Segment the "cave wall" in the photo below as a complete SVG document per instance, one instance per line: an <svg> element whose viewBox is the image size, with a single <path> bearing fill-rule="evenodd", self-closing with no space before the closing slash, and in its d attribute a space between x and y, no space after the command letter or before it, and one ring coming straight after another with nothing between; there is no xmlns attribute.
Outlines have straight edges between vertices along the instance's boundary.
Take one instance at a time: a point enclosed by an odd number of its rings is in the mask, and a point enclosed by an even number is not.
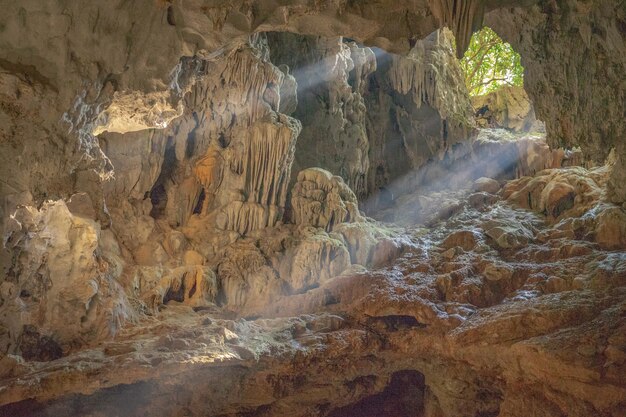
<svg viewBox="0 0 626 417"><path fill-rule="evenodd" d="M361 47L352 41L339 38L328 39L284 33L272 33L268 35L272 61L277 65L285 65L294 76L298 86L298 102L293 116L302 122L303 127L296 150L293 172L297 174L302 168L321 167L343 178L361 200L365 200L393 181L423 166L430 160L442 158L446 151L459 142L470 142L474 133L473 112L460 68L453 49L453 35L448 30L439 30L416 42L406 56L392 55L380 49Z"/></svg>
<svg viewBox="0 0 626 417"><path fill-rule="evenodd" d="M194 305L218 301L254 311L272 293L303 291L355 265L370 265L400 252L402 245L359 217L355 197L336 174L344 175L360 197L434 156L468 134L463 101L458 108L446 108L443 85L460 85L450 64L451 48L446 36L430 35L441 23L453 27L461 47L486 10L487 22L523 55L527 87L554 145L581 145L589 157L601 162L614 145L617 159L609 188L614 202L624 202L624 3L616 1L586 3L578 1L524 2L524 8L497 8L514 2L469 2L469 9L451 10L449 1L413 2L308 2L280 7L271 2L152 1L91 3L52 1L5 2L0 20L0 188L0 229L3 239L1 284L4 350L15 352L21 340L33 340L32 358L46 358L114 334L137 306L150 310L171 299ZM284 113L296 114L297 68L310 61L338 53L342 62L325 70L341 72L338 84L324 87L318 115L301 115L310 128L327 115L347 129L343 148L327 166L333 172L307 171L297 179L293 201L296 245L282 222L300 122ZM265 40L249 33L272 30L289 31L330 39L309 38L312 56L292 63L290 71L272 64ZM370 58L373 50L337 40L341 35L408 56L378 61L375 73ZM389 168L388 164L398 154L387 138L398 133L402 138L401 162ZM361 105L368 106L387 120L368 120ZM255 232L271 228L277 239L261 239ZM436 121L432 127L413 122L426 118ZM323 130L307 138L328 139ZM314 97L302 96L303 104L311 103Z"/></svg>
<svg viewBox="0 0 626 417"><path fill-rule="evenodd" d="M623 203L626 199L626 151L625 147L626 123L626 86L624 82L626 71L626 3L618 1L590 1L560 0L546 2L527 8L511 8L494 11L486 15L485 23L492 28L521 55L525 73L525 88L534 103L538 118L545 122L550 144L554 147L569 147L580 146L588 159L597 163L603 163L611 150L615 147L617 159L609 184L609 193L614 202Z"/></svg>
<svg viewBox="0 0 626 417"><path fill-rule="evenodd" d="M430 161L441 159L448 150L458 143L468 143L475 137L473 111L463 79L462 72L453 50L453 38L450 31L444 29L432 33L423 40L417 41L407 56L390 55L378 50L379 67L371 79L366 95L366 106L368 110L367 126L370 139L370 153L369 192L375 194L382 187L413 173Z"/></svg>
<svg viewBox="0 0 626 417"><path fill-rule="evenodd" d="M340 38L326 38L296 35L287 33L268 33L272 61L277 65L287 65L296 80L298 88L298 103L292 116L301 121L303 128L298 141L293 168L294 174L305 168L321 167L341 176L355 193L361 198L368 194L366 178L369 167L369 142L365 124L366 109L363 97L369 76L376 70L376 59L371 49L366 47L359 47L355 42L345 42Z"/></svg>

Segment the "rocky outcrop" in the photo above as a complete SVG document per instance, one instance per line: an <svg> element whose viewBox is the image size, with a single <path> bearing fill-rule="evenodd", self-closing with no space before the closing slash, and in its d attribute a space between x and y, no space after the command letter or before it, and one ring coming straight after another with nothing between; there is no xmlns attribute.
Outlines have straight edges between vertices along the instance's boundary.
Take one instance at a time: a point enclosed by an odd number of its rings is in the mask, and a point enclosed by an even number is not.
<svg viewBox="0 0 626 417"><path fill-rule="evenodd" d="M203 248L200 252L206 255L215 254L222 242L233 242L233 237L275 225L281 219L287 195L287 189L296 140L300 127L298 121L276 112L280 106L280 86L285 75L268 61L263 46L264 39L260 38L234 52L229 58L210 63L197 61L198 71L205 74L185 99L185 114L165 130L121 135L111 134L102 135L103 146L111 156L114 165L121 166L116 178L107 188L116 232L129 244L132 251L142 250L141 243L154 244L147 240L151 233L170 233L169 229L184 229L184 242L194 239L194 229L202 229L202 233L216 233L215 245ZM134 225L127 221L135 218L145 219ZM153 218L167 223L155 225ZM131 230L148 227L144 232ZM142 239L133 238L138 234L144 234ZM134 142L131 148L126 145L128 141ZM248 68L254 68L256 72L250 73Z"/></svg>
<svg viewBox="0 0 626 417"><path fill-rule="evenodd" d="M245 316L267 315L277 301L287 296L305 293L350 271L383 265L397 258L410 244L407 240L395 234L393 230L367 219L360 214L356 197L339 176L334 176L318 167L300 172L291 192L292 223L251 233L249 237L229 245L218 259L217 276L220 288L217 301L222 306Z"/></svg>
<svg viewBox="0 0 626 417"><path fill-rule="evenodd" d="M527 177L507 184L504 193L505 198L515 202L522 206L542 213L552 220L557 220L564 216L580 215L590 209L590 205L597 203L602 193L602 189L598 182L600 178L594 178L586 174L583 168L577 167L565 170L547 170L539 172L536 177Z"/></svg>
<svg viewBox="0 0 626 417"><path fill-rule="evenodd" d="M319 227L331 232L337 226L342 223L357 221L361 218L356 197L350 188L344 183L340 177L334 176L327 171L320 169L313 168L299 172L297 183L293 186L291 203L295 225Z"/></svg>
<svg viewBox="0 0 626 417"><path fill-rule="evenodd" d="M294 78L286 67L279 69L269 61L269 49L264 36L256 36L228 57L210 62L195 60L196 83L185 98L183 115L165 129L139 132L101 134L100 142L117 169L115 178L104 188L112 219L112 238L107 253L121 271L119 279L137 308L143 313L156 314L166 304L176 303L202 308L216 305L245 316L260 314L279 297L307 291L357 265L368 266L387 262L398 256L405 245L383 228L369 223L360 215L356 196L342 179L318 168L302 171L291 192L291 207L287 207L287 196L300 122L277 111L281 109L292 111L298 100Z"/></svg>
<svg viewBox="0 0 626 417"><path fill-rule="evenodd" d="M533 106L525 91L522 87L510 86L505 86L493 92L483 96L471 97L472 105L475 110L475 114L477 125L484 128L501 128L511 130L515 132L537 132L545 130L542 122L538 121L536 118Z"/></svg>
<svg viewBox="0 0 626 417"><path fill-rule="evenodd" d="M626 246L626 231L625 227L626 211L621 207L606 202L606 188L611 167L596 168L590 171L577 167L564 170L544 170L535 177L525 177L507 184L502 192L504 197L520 206L542 213L549 222L556 224L555 230L543 237L558 236L572 238L583 238L596 241L601 248L608 250L623 250Z"/></svg>
<svg viewBox="0 0 626 417"><path fill-rule="evenodd" d="M174 302L200 307L219 304L241 311L256 309L283 293L284 282L271 267L265 266L268 261L255 246L241 245L235 241L278 225L283 217L296 141L300 128L298 121L276 111L282 109L281 98L295 100L294 79L270 63L265 37L255 37L228 57L211 62L197 60L195 72L199 79L185 98L183 115L166 129L120 134L101 134L101 143L118 169L115 179L105 188L113 221L113 233L119 244L119 261L125 267L121 279L129 293L149 312L155 312L164 304Z"/></svg>
<svg viewBox="0 0 626 417"><path fill-rule="evenodd" d="M13 260L0 286L1 305L0 310L3 354L18 354L27 360L45 361L56 359L76 348L88 343L115 336L127 319L134 315L126 294L118 282L120 270L110 265L99 244L100 226L91 219L73 215L62 201L45 203L40 210L28 207L17 209L8 226L9 232L2 244L10 251Z"/></svg>

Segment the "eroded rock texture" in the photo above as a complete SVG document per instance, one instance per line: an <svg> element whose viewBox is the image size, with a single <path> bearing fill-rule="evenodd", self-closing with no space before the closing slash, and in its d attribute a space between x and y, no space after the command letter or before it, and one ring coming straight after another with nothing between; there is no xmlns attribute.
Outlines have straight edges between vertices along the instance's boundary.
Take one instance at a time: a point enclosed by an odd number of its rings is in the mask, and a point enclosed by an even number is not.
<svg viewBox="0 0 626 417"><path fill-rule="evenodd" d="M625 178L626 172L624 141L625 129L624 106L613 104L626 102L624 79L626 64L624 50L626 46L626 7L623 2L615 1L556 1L525 8L516 8L496 11L487 15L486 23L520 52L525 70L525 87L534 103L539 119L546 123L549 141L552 146L581 146L588 157L601 164L614 146L617 150L618 160L609 184L611 199L616 202L624 202L626 198Z"/></svg>
<svg viewBox="0 0 626 417"><path fill-rule="evenodd" d="M623 142L624 8L620 1L323 1L100 1L28 0L1 4L0 32L0 415L324 416L623 416L626 411L626 213L622 205ZM526 87L549 137L491 128L475 131L474 115L453 50L461 52L484 18L521 52L526 68ZM506 99L506 114L497 125L514 131L529 120Z"/></svg>

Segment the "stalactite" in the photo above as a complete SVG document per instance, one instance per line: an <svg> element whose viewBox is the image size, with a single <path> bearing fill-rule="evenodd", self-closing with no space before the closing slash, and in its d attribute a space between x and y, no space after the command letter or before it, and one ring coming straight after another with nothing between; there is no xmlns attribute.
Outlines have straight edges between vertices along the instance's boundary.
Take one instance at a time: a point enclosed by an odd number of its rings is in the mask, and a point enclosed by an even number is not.
<svg viewBox="0 0 626 417"><path fill-rule="evenodd" d="M263 123L250 130L248 139L246 143L248 147L247 152L247 160L244 170L246 193L250 202L255 202L267 205L284 205L284 199L286 195L286 189L289 179L291 164L295 150L294 131L289 127Z"/></svg>
<svg viewBox="0 0 626 417"><path fill-rule="evenodd" d="M260 118L267 113L267 103L274 110L278 110L278 102L269 101L269 103L261 98L267 97L266 90L282 83L284 75L278 68L270 65L259 65L259 58L252 53L237 53L229 60L222 73L222 78L227 86L233 87L229 98L234 105L248 106L247 112L243 114L249 118L249 125Z"/></svg>
<svg viewBox="0 0 626 417"><path fill-rule="evenodd" d="M205 192L212 198L217 192L221 184L224 176L223 171L224 159L219 151L214 148L211 148L204 157L199 160L194 167L194 172L196 177L204 188ZM210 202L206 201L205 206Z"/></svg>
<svg viewBox="0 0 626 417"><path fill-rule="evenodd" d="M235 201L222 208L217 217L217 227L222 230L236 231L243 236L252 231L274 226L279 219L282 211L282 207L262 205L258 203L250 202Z"/></svg>
<svg viewBox="0 0 626 417"><path fill-rule="evenodd" d="M473 125L473 117L469 112L471 108L467 95L466 86L462 83L463 75L457 64L451 61L456 59L445 51L452 48L452 33L445 28L435 32L425 39L418 42L406 57L393 56L389 72L389 76L392 88L400 94L411 96L416 107L419 108L424 104L437 109L443 119L453 116L469 126ZM450 99L452 94L456 99Z"/></svg>
<svg viewBox="0 0 626 417"><path fill-rule="evenodd" d="M363 96L368 85L368 79L376 68L376 56L370 48L360 46L354 42L336 38L300 37L292 34L282 33L272 33L268 37L273 62L289 68L297 81L298 89L303 93L298 97L299 103L293 115L303 123L303 131L299 140L293 169L294 174L305 168L316 166L326 169L342 177L358 196L364 196L367 190L359 183L352 180L366 174L369 168L369 143L365 126L365 117L366 111Z"/></svg>
<svg viewBox="0 0 626 417"><path fill-rule="evenodd" d="M456 38L457 55L460 59L469 45L471 37L474 31L481 27L485 10L484 0L429 0L429 7L441 26L445 26L452 30Z"/></svg>

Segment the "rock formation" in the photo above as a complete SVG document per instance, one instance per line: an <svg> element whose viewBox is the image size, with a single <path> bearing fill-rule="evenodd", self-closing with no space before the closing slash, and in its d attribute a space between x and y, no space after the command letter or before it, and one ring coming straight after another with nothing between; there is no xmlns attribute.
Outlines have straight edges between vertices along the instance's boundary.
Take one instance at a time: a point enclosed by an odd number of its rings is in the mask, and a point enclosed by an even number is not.
<svg viewBox="0 0 626 417"><path fill-rule="evenodd" d="M455 144L469 141L473 135L474 121L461 70L452 50L452 38L449 31L442 30L434 33L422 41L418 41L406 57L390 56L381 51L379 69L374 75L367 98L369 135L371 139L369 188L375 199L382 187L420 168L428 162L439 159Z"/></svg>
<svg viewBox="0 0 626 417"><path fill-rule="evenodd" d="M620 0L325 1L275 2L270 1L158 0L73 2L62 0L27 0L1 4L0 37L0 415L327 416L624 416L626 409L626 243L624 113L626 10ZM525 68L525 90L547 133L535 132L527 100L501 91L477 107L489 109L489 129L476 120L454 52L461 53L483 20L520 52Z"/></svg>
<svg viewBox="0 0 626 417"><path fill-rule="evenodd" d="M436 159L457 142L469 140L473 133L474 122L458 62L454 56L451 33L445 30L435 32L423 40L417 41L407 56L391 55L380 49L363 48L348 40L335 39L331 41L317 37L304 37L292 34L274 33L269 35L272 62L287 66L296 79L298 87L298 104L293 116L302 122L303 129L298 141L293 169L294 174L305 168L320 167L342 177L361 200L373 194L377 195L381 187L414 169L419 168L431 159Z"/></svg>
<svg viewBox="0 0 626 417"><path fill-rule="evenodd" d="M545 129L542 123L537 120L533 106L525 91L522 87L510 86L506 86L483 96L472 97L472 106L474 107L477 123L480 127L501 128L508 129L517 132L524 131L529 132L539 132Z"/></svg>
<svg viewBox="0 0 626 417"><path fill-rule="evenodd" d="M303 129L299 138L293 168L294 174L305 168L321 167L341 176L352 190L362 197L368 193L366 179L369 166L369 143L365 123L366 111L363 95L368 83L367 79L376 68L376 59L370 48L362 48L354 43L344 43L341 38L304 37L285 33L273 33L269 35L272 62L287 66L294 77L298 87L298 104L292 116L302 121Z"/></svg>

